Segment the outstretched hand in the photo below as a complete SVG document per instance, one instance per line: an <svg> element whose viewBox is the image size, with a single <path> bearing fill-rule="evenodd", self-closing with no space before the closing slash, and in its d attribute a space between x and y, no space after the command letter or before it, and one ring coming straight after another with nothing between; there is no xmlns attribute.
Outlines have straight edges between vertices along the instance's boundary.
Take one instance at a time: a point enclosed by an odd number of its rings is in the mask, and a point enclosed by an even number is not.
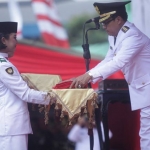
<svg viewBox="0 0 150 150"><path fill-rule="evenodd" d="M74 88L72 87L79 88L84 88L92 78L88 73L84 73L86 74L81 75L76 78L74 78L72 84L71 83L70 88Z"/></svg>

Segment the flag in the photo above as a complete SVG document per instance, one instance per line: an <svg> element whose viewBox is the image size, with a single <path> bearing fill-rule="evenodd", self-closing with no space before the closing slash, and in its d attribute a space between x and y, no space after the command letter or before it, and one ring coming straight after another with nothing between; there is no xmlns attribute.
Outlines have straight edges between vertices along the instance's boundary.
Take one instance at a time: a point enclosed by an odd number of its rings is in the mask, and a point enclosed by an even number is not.
<svg viewBox="0 0 150 150"><path fill-rule="evenodd" d="M39 29L41 33L41 35L45 43L50 45L65 48L69 48L69 44L67 35L64 29L61 24L56 10L56 6L53 0L32 0L32 4L33 10L36 16Z"/></svg>
<svg viewBox="0 0 150 150"><path fill-rule="evenodd" d="M17 39L22 39L23 35L22 37L22 31L23 21L20 9L19 10L19 5L16 0L11 0L9 1L8 2L8 8L10 16L10 20L16 22L18 22L18 26L17 31L18 29L17 34Z"/></svg>

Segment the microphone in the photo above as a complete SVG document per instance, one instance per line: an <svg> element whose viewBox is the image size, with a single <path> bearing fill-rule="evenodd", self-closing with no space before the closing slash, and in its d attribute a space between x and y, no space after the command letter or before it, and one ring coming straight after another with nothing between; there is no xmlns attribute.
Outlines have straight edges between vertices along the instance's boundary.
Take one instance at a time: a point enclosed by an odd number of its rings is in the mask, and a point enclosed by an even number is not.
<svg viewBox="0 0 150 150"><path fill-rule="evenodd" d="M99 23L100 16L93 18L85 22L86 23L91 23L92 22Z"/></svg>

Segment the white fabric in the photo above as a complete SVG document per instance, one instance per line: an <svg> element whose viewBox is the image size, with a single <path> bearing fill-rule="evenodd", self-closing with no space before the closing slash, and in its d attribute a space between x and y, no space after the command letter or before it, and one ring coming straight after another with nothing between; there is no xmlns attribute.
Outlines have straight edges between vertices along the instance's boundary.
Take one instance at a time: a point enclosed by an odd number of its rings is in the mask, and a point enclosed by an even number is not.
<svg viewBox="0 0 150 150"><path fill-rule="evenodd" d="M133 23L145 34L150 38L150 21L149 17L150 11L149 7L150 5L150 0L132 0L131 5L132 15Z"/></svg>
<svg viewBox="0 0 150 150"><path fill-rule="evenodd" d="M116 40L116 44L114 46L114 37L110 36L109 37L109 41L110 47L107 54L106 58L100 63L97 66L90 70L90 72L93 76L93 80L94 82L98 80L101 76L105 79L114 73L120 70L122 71L126 80L129 84L130 97L132 110L140 109L150 105L149 96L150 98L150 44L150 39L146 36L138 29L131 23L127 21L127 22L123 25L128 27L129 29L127 32L123 32L121 28L119 32Z"/></svg>
<svg viewBox="0 0 150 150"><path fill-rule="evenodd" d="M68 135L68 139L73 142L75 142L75 150L90 150L90 139L88 133L88 128L84 127L85 128L82 128L77 124L73 126ZM93 150L100 150L99 140L98 133L96 128L93 128L93 133L94 143ZM104 133L102 123L101 125L102 134L103 142L104 140ZM110 130L109 131L109 138L113 137L112 136L112 134Z"/></svg>
<svg viewBox="0 0 150 150"><path fill-rule="evenodd" d="M21 13L19 6L19 5L16 0L12 0L8 1L8 7L10 16L10 20L13 21L19 22L18 23L18 24L17 31L18 29L17 34L17 39L22 39L22 33L23 21Z"/></svg>
<svg viewBox="0 0 150 150"><path fill-rule="evenodd" d="M90 150L90 142L88 132L88 128L82 128L78 125L74 125L70 132L69 131L68 138L69 140L76 143L75 148L75 150ZM94 127L93 131L94 141L94 145L93 150L100 150L98 135L98 133L96 129Z"/></svg>
<svg viewBox="0 0 150 150"><path fill-rule="evenodd" d="M0 150L27 150L28 148L28 135L17 135L13 136L0 136Z"/></svg>
<svg viewBox="0 0 150 150"><path fill-rule="evenodd" d="M27 134L32 133L32 131L30 123L30 119L28 109L27 102L41 104L45 104L43 105L49 104L49 99L46 100L47 92L37 91L34 90L29 88L20 75L16 67L6 59L5 58L3 53L0 53L0 58L4 60L5 61L0 61L0 135L10 135ZM6 70L7 69L11 67L13 69L13 73L11 74L7 73Z"/></svg>
<svg viewBox="0 0 150 150"><path fill-rule="evenodd" d="M60 40L66 40L67 38L67 36L65 30L60 26L55 25L51 22L48 20L44 20L40 19L42 20L38 20L38 24L40 28L40 31L43 32L54 35L54 36Z"/></svg>
<svg viewBox="0 0 150 150"><path fill-rule="evenodd" d="M141 150L150 150L150 106L147 107L142 109L141 110L140 115L141 119L140 117L141 123L140 132L139 134L141 138L140 139Z"/></svg>
<svg viewBox="0 0 150 150"><path fill-rule="evenodd" d="M56 8L54 3L52 1L48 7L45 2L44 4L44 0L43 1L42 3L42 1L38 1L34 2L33 0L33 6L35 14L40 15L48 16L49 17L58 22L60 22L60 20L57 14ZM36 9L39 8L41 9Z"/></svg>

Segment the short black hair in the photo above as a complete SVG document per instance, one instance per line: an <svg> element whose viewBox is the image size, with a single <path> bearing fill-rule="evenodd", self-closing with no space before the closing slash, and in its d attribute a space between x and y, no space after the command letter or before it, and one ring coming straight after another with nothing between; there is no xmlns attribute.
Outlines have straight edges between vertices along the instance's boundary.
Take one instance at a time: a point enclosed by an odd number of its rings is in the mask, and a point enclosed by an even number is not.
<svg viewBox="0 0 150 150"><path fill-rule="evenodd" d="M9 39L9 35L11 34L6 33L8 34L0 33L0 50L3 49L5 49L7 46L6 45L2 43L2 39L4 36L5 39Z"/></svg>
<svg viewBox="0 0 150 150"><path fill-rule="evenodd" d="M112 15L112 19L113 17L114 19L119 16L125 21L127 21L128 17L128 15L126 11L122 13L117 13Z"/></svg>

